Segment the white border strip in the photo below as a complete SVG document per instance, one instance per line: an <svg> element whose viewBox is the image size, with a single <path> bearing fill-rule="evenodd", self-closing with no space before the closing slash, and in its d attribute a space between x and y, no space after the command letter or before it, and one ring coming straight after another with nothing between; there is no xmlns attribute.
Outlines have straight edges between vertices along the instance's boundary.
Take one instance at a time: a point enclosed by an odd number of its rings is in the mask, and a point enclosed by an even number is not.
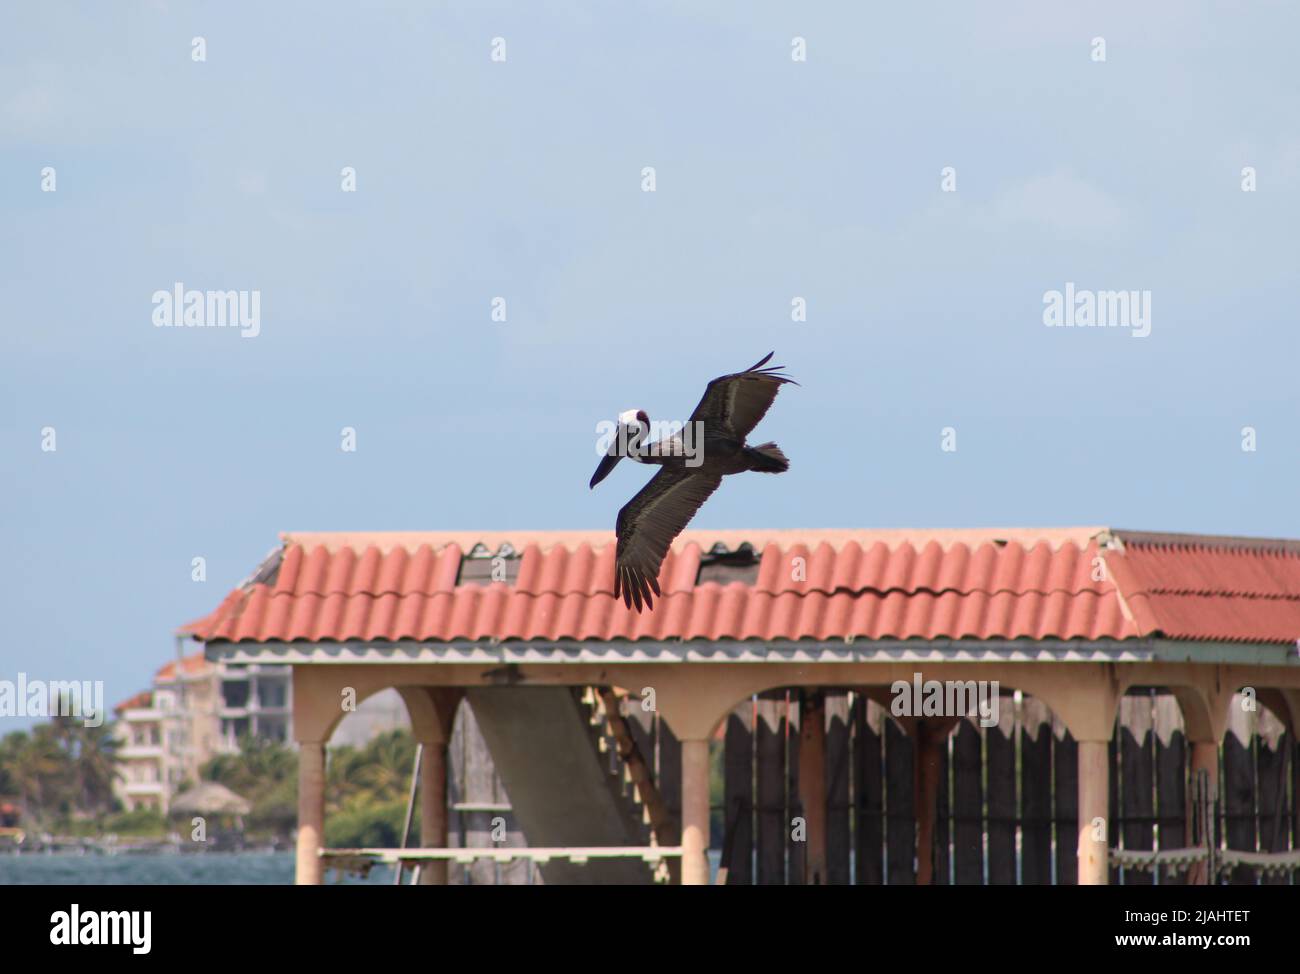
<svg viewBox="0 0 1300 974"><path fill-rule="evenodd" d="M351 641L345 642L242 643L214 642L207 645L207 659L235 663L336 664L506 664L659 663L761 663L1028 662L1149 662L1166 658L1153 639L1086 641L1063 640L975 640L818 642L772 641L631 641L483 642L461 641L448 643Z"/></svg>

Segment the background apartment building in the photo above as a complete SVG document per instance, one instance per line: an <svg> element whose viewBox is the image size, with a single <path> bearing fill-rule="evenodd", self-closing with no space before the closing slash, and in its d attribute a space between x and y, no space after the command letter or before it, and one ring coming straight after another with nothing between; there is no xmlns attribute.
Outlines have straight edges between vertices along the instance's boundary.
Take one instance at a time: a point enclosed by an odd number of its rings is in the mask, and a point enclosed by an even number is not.
<svg viewBox="0 0 1300 974"><path fill-rule="evenodd" d="M115 792L125 809L151 808L166 814L183 781L198 782L200 768L217 754L238 752L243 737L295 746L292 734L292 670L289 665L212 663L199 651L168 662L155 673L152 687L116 705L119 771ZM367 699L341 723L332 744L362 745L377 733L409 724L403 703L394 690Z"/></svg>
<svg viewBox="0 0 1300 974"><path fill-rule="evenodd" d="M218 745L219 667L205 660L201 651L167 663L155 673L152 687L117 706L119 778L114 789L126 809L152 808L166 814L172 796L185 780L197 780L199 767L216 753Z"/></svg>

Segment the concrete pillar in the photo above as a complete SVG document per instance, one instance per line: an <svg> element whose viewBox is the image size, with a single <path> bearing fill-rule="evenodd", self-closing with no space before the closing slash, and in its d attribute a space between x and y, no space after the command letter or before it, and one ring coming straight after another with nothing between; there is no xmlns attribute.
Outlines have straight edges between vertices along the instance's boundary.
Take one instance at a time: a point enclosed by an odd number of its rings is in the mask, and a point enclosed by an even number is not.
<svg viewBox="0 0 1300 974"><path fill-rule="evenodd" d="M299 741L298 824L295 883L299 885L321 885L323 876L323 865L319 855L323 839L325 768L325 744L318 741Z"/></svg>
<svg viewBox="0 0 1300 974"><path fill-rule="evenodd" d="M1219 745L1217 741L1191 741L1191 776L1187 794L1188 808L1187 845L1191 844L1192 805L1195 800L1195 791L1194 784L1200 771L1206 770L1209 784L1210 804L1210 814L1214 815L1214 802L1218 793L1218 769ZM1207 883L1208 869L1205 863L1199 861L1188 868L1188 885L1203 885ZM1215 823L1211 821L1204 824L1209 830L1210 843L1213 844L1215 839Z"/></svg>
<svg viewBox="0 0 1300 974"><path fill-rule="evenodd" d="M917 823L917 885L933 885L934 868L933 853L939 784L939 775L946 733L923 721L918 724L916 738L917 743L915 773L915 804Z"/></svg>
<svg viewBox="0 0 1300 974"><path fill-rule="evenodd" d="M806 826L805 885L823 885L827 884L826 867L826 843L825 720L824 697L819 693L807 693L803 696L800 719L799 794Z"/></svg>
<svg viewBox="0 0 1300 974"><path fill-rule="evenodd" d="M707 739L681 740L682 782L682 852L681 885L709 885L709 867L707 856L709 837L709 743Z"/></svg>
<svg viewBox="0 0 1300 974"><path fill-rule="evenodd" d="M1108 820L1109 784L1108 751L1109 740L1079 740L1078 745L1078 794L1079 834L1077 852L1079 885L1107 885L1109 880L1108 863L1108 844L1111 825ZM1099 818L1103 827L1099 828L1093 823Z"/></svg>
<svg viewBox="0 0 1300 974"><path fill-rule="evenodd" d="M423 744L420 768L420 829L421 845L426 848L445 848L447 844L446 770L447 744L443 742L427 742ZM421 863L420 885L448 885L448 863L444 860L428 860Z"/></svg>

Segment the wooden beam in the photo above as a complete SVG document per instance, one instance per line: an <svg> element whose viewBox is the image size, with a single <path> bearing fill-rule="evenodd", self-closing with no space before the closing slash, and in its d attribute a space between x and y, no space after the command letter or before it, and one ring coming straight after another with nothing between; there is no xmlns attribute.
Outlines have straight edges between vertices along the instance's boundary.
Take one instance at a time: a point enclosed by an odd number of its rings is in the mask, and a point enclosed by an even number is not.
<svg viewBox="0 0 1300 974"><path fill-rule="evenodd" d="M1023 696L1019 724L1020 749L1021 855L1020 884L1025 885L1051 885L1051 820L1052 816L1051 783L1052 730L1051 713L1042 701L1032 696Z"/></svg>
<svg viewBox="0 0 1300 974"><path fill-rule="evenodd" d="M853 722L854 776L856 825L855 880L858 885L882 885L884 881L883 855L884 841L884 800L882 742L884 717L879 705L871 701L863 694L857 693L854 700Z"/></svg>
<svg viewBox="0 0 1300 974"><path fill-rule="evenodd" d="M1069 838L1078 834L1078 814L1077 810L1078 786L1077 745L1069 730L1057 715L1053 715L1053 745L1052 764L1055 806L1054 810L1056 845L1056 872L1055 881L1057 885L1077 885L1077 847L1074 855L1069 852Z"/></svg>
<svg viewBox="0 0 1300 974"><path fill-rule="evenodd" d="M935 880L935 862L934 851L941 775L946 767L946 747L947 737L959 718L945 717L918 720L915 725L916 757L914 768L914 785L915 789L917 885L932 885Z"/></svg>
<svg viewBox="0 0 1300 974"><path fill-rule="evenodd" d="M851 877L850 866L851 842L849 796L850 769L849 714L849 698L845 690L828 690L825 695L825 706L827 722L826 737L826 883L834 885L848 885Z"/></svg>
<svg viewBox="0 0 1300 974"><path fill-rule="evenodd" d="M755 734L757 807L757 885L783 885L785 881L784 848L789 829L784 815L785 807L784 797L785 777L784 744L782 737L784 702L767 693L756 700Z"/></svg>
<svg viewBox="0 0 1300 974"><path fill-rule="evenodd" d="M960 722L954 741L953 752L954 774L953 828L954 842L954 872L956 885L984 885L984 880L982 752L982 738L977 722L968 718Z"/></svg>
<svg viewBox="0 0 1300 974"><path fill-rule="evenodd" d="M630 779L649 818L649 823L658 843L671 846L679 844L678 826L654 781L649 762L642 753L622 712L622 700L610 686L596 688L605 722Z"/></svg>
<svg viewBox="0 0 1300 974"><path fill-rule="evenodd" d="M807 831L806 852L804 863L804 883L808 885L823 885L827 884L826 869L826 792L825 759L826 745L824 697L818 690L803 694L800 717L799 792Z"/></svg>
<svg viewBox="0 0 1300 974"><path fill-rule="evenodd" d="M752 865L754 843L753 826L753 785L754 781L753 740L754 702L748 698L727 717L724 751L724 818L726 830L721 868L727 870L726 885L752 885L754 880Z"/></svg>
<svg viewBox="0 0 1300 974"><path fill-rule="evenodd" d="M1159 846L1162 850L1183 848L1189 845L1186 814L1187 809L1186 742L1182 729L1183 723L1178 702L1172 694L1162 692L1155 696L1154 728L1156 804ZM1159 874L1160 885L1184 884L1187 878L1186 873L1170 868L1162 868Z"/></svg>
<svg viewBox="0 0 1300 974"><path fill-rule="evenodd" d="M1153 701L1150 692L1128 694L1120 700L1118 736L1121 753L1121 780L1112 784L1120 788L1122 801L1121 817L1126 820L1121 835L1112 836L1112 845L1118 845L1117 839L1122 838L1124 850L1149 850L1154 848L1154 765L1151 729L1153 725ZM1153 885L1155 878L1153 872L1142 870L1125 870L1124 885Z"/></svg>
<svg viewBox="0 0 1300 974"><path fill-rule="evenodd" d="M887 879L888 885L915 885L916 821L915 801L916 797L915 753L914 736L906 731L897 719L887 716L884 720L884 767L885 771Z"/></svg>

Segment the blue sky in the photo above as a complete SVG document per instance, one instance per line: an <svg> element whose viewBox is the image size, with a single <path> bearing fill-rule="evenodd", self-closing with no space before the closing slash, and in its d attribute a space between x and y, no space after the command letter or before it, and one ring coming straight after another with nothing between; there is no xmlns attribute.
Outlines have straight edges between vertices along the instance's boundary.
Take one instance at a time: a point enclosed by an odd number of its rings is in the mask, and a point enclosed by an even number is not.
<svg viewBox="0 0 1300 974"><path fill-rule="evenodd" d="M3 616L7 627L3 678L105 679L111 702L139 689L172 652L173 627L212 608L288 530L607 527L646 474L625 464L591 493L596 422L634 405L666 420L686 417L710 377L747 366L771 349L803 385L785 390L756 435L779 442L794 464L782 478L736 477L701 510L699 527L954 527L1097 524L1146 529L1300 537L1296 411L1297 225L1300 214L1300 8L1285 3L699 4L674 3L6 4L0 10L0 458ZM1152 292L1152 333L1044 327L1043 293L1066 285ZM261 291L261 332L153 327L151 295L180 281L190 288ZM190 581L193 557L207 558L208 581ZM357 452L340 450L342 427L357 429ZM792 37L807 39L807 62L791 60ZM794 296L808 301L807 322L790 320ZM957 430L957 452L940 450L942 428ZM357 192L340 191L344 166L357 171ZM495 296L507 299L507 322L489 318ZM1241 450L1243 426L1257 430L1257 451ZM55 428L57 451L41 451L42 428ZM1257 191L1241 191L1244 166L1256 169ZM56 169L56 192L41 192L43 168ZM641 191L644 166L655 167L656 192ZM206 62L191 60L193 37L205 38ZM506 40L506 61L490 59L493 37ZM956 169L956 193L940 187L947 166Z"/></svg>

